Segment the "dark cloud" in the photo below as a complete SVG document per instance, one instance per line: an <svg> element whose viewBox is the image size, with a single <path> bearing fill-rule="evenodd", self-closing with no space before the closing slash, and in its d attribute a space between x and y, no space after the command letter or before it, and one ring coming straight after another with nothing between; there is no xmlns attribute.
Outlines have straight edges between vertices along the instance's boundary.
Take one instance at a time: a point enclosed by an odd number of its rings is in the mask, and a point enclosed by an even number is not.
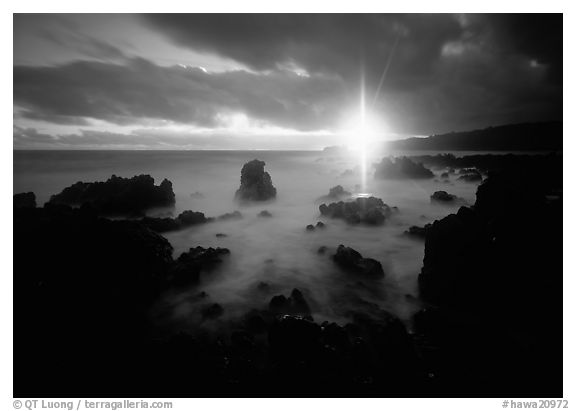
<svg viewBox="0 0 576 411"><path fill-rule="evenodd" d="M430 71L435 60L439 57L443 43L460 37L461 29L459 22L451 15L339 14L197 14L193 15L173 14L145 15L146 21L153 27L163 32L180 45L193 49L216 53L222 56L236 60L255 70L272 70L288 65L295 64L311 73L334 73L347 77L358 77L361 65L377 78L384 67L396 41L401 43L394 56L397 65L402 67L401 76L415 78Z"/></svg>
<svg viewBox="0 0 576 411"><path fill-rule="evenodd" d="M47 120L60 124L85 124L85 118L93 118L123 125L136 124L148 118L207 127L221 126L225 123L227 114L243 113L253 119L269 124L301 130L321 129L334 121L334 116L345 97L342 82L338 79L325 76L303 77L291 72L281 71L265 74L255 74L244 71L216 73L207 73L200 69L176 66L172 67L161 67L142 59L133 59L124 64L81 61L59 66L44 67L14 66L14 104L22 108L21 115L26 118Z"/></svg>
<svg viewBox="0 0 576 411"><path fill-rule="evenodd" d="M385 120L391 132L403 134L430 134L517 122L562 119L562 15L452 15L444 14L382 15L342 14L336 15L181 14L177 15L144 15L141 20L150 28L162 34L173 44L198 52L212 53L239 63L247 69L219 72L207 72L198 67L164 66L142 58L127 58L122 51L91 36L69 34L78 27L68 27L66 36L51 39L78 51L82 56L100 55L99 61L79 60L52 66L14 66L14 103L19 117L64 125L86 126L93 118L121 125L139 125L162 122L193 125L208 128L226 126L231 115L242 113L257 123L304 131L337 130L358 100L361 71L365 74L370 108ZM373 99L383 71L388 66L386 77L377 100Z"/></svg>
<svg viewBox="0 0 576 411"><path fill-rule="evenodd" d="M306 70L313 76L318 73L337 75L351 88L357 85L361 67L365 72L369 96L373 96L389 58L390 64L376 110L380 110L397 132L423 134L522 121L562 119L562 14L494 14L452 15L448 14L326 15L221 15L146 15L144 20L182 46L214 53L237 60L254 70L272 70L292 65Z"/></svg>

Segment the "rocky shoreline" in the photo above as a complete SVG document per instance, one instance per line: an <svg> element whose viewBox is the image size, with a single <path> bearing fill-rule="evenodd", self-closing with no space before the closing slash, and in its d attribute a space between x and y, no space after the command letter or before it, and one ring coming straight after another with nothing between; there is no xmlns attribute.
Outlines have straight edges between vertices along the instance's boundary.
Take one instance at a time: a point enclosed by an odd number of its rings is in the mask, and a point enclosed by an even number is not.
<svg viewBox="0 0 576 411"><path fill-rule="evenodd" d="M562 201L556 197L562 188L561 175L540 169L526 179L527 169L519 179L516 159L506 171L493 172L478 188L475 203L424 227L410 227L408 234L425 239L425 255L418 283L423 308L407 324L374 303L365 311L349 311L347 323L316 322L313 302L306 291L294 288L289 295L270 295L267 305L226 321L226 327L213 332L184 330L162 332L149 324L148 313L163 292L180 287L197 287L201 304L201 315L206 326L226 313L226 307L202 294L202 282L218 267L226 262L233 250L195 246L175 258L171 244L158 233L212 221L201 212L186 211L175 218L110 220L104 214L123 210L132 215L157 202L159 189L162 203L174 201L169 180L156 187L150 177L134 180L115 177L108 181L130 192L126 181L145 182L150 198L128 201L124 194L112 200L107 187L90 188L92 183L79 183L38 208L32 194L14 195L14 310L15 394L32 397L36 393L65 396L83 394L145 393L160 396L321 394L333 396L357 395L372 396L471 396L521 394L551 396L561 390L562 340ZM377 198L348 200L320 206L321 215L354 223L382 224L394 211ZM380 261L364 257L356 250L341 244L336 250L323 249L342 270L365 284L385 277ZM255 165L262 180L270 181L265 191L246 182L247 170L240 190L255 194L241 197L255 201L273 198L270 177L260 162ZM340 188L330 193L337 197L349 194ZM87 199L75 209L62 202L78 204L79 199ZM269 294L266 283L258 289ZM122 363L121 371L111 372ZM543 157L533 161L551 161Z"/></svg>

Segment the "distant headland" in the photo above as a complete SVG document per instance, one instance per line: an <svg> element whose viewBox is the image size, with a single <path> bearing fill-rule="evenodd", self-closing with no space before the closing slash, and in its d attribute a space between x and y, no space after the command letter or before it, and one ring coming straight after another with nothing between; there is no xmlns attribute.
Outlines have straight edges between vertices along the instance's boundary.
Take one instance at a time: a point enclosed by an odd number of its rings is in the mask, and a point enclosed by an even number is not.
<svg viewBox="0 0 576 411"><path fill-rule="evenodd" d="M556 121L554 122L544 122L513 124L486 128L477 130L432 135L424 138L415 137L402 140L397 140L386 143L387 147L399 150L440 150L463 151L540 151L545 150L562 151L562 122Z"/></svg>

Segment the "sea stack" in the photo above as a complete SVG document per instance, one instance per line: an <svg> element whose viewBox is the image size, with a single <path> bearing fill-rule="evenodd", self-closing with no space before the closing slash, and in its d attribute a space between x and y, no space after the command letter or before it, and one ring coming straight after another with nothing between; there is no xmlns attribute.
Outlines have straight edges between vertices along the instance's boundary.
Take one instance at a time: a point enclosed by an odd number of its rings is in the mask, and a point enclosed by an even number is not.
<svg viewBox="0 0 576 411"><path fill-rule="evenodd" d="M264 201L272 199L276 197L276 188L273 186L270 174L264 171L265 162L256 159L247 163L242 167L241 174L241 184L235 195L236 199L244 201Z"/></svg>

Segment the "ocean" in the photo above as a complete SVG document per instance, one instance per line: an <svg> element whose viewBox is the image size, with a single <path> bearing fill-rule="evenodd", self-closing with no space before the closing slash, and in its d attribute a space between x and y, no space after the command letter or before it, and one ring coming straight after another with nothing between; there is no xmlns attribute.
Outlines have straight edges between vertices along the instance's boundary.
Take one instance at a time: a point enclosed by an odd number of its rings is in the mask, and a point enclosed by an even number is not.
<svg viewBox="0 0 576 411"><path fill-rule="evenodd" d="M243 214L243 219L219 221L163 234L174 247L174 258L192 247L227 247L232 253L214 272L204 273L200 286L167 293L150 316L163 326L196 327L200 323L198 295L203 290L210 300L223 305L225 314L219 319L203 326L212 327L219 322L231 321L251 308L263 308L275 294L288 295L293 288L300 289L309 303L316 320L344 323L348 311L379 306L406 321L421 307L418 299L417 282L424 254L424 242L405 235L404 231L413 225L423 225L457 211L459 205L439 205L430 203L430 194L442 189L461 197L470 204L474 203L477 184L458 181L453 175L447 183L439 178L424 180L375 180L369 164L365 187L359 187L363 180L358 173L359 159L354 154L334 155L318 151L14 151L14 193L33 191L40 206L64 188L78 181L102 181L114 174L124 177L150 173L158 185L165 177L172 181L176 199L175 207L150 210L149 214L155 216L175 216L185 210L201 211L207 216L216 216L238 210ZM380 198L388 205L398 207L400 211L380 226L351 226L340 220L321 218L318 207L330 188L341 184L347 191L368 193ZM233 197L240 184L240 171L244 163L253 159L264 160L278 193L276 201L247 205L238 204ZM321 256L316 250L324 245L333 252L340 243L352 247L363 255L381 261L386 277L367 286L352 275L342 272L330 258L330 252ZM307 232L305 227L318 221L326 222L326 229ZM261 210L270 211L272 218L258 217ZM368 164L378 161L378 157L368 157ZM438 176L444 170L433 170Z"/></svg>

